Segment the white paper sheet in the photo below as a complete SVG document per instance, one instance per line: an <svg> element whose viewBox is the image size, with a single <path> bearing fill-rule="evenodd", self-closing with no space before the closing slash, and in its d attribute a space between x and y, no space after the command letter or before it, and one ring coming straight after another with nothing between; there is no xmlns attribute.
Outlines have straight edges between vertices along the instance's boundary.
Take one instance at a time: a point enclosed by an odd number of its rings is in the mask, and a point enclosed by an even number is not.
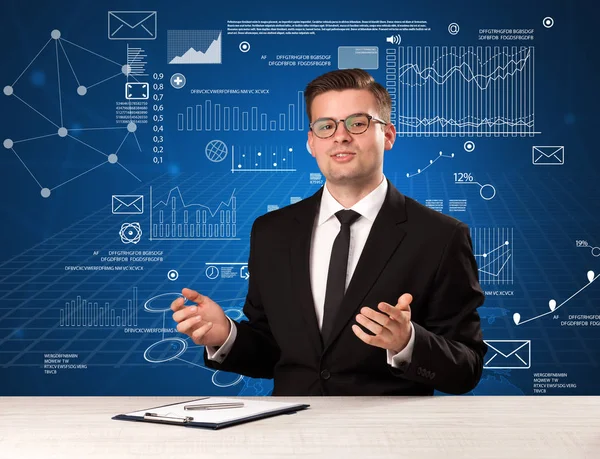
<svg viewBox="0 0 600 459"><path fill-rule="evenodd" d="M163 416L181 418L189 417L193 418L192 422L221 423L238 420L295 406L302 407L303 404L286 402L266 401L235 398L211 397L186 401L181 403L158 408L150 408L125 414L129 416L143 417L148 413L152 413L158 416ZM236 402L243 402L245 406L236 408L201 410L185 410L184 405L197 405L205 403L234 403Z"/></svg>

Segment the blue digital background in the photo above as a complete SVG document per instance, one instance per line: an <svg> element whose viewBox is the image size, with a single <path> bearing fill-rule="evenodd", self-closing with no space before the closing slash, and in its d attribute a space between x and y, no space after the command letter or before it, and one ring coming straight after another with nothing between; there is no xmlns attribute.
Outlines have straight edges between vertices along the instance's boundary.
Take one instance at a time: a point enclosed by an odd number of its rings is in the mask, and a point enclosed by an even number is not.
<svg viewBox="0 0 600 459"><path fill-rule="evenodd" d="M597 186L599 161L597 157L598 57L596 42L597 17L585 1L503 2L494 7L481 2L399 2L367 8L365 2L292 6L277 2L229 2L219 4L122 1L110 6L95 2L59 2L31 3L4 1L0 32L3 44L0 87L14 84L15 97L0 94L1 116L0 141L43 138L15 143L13 148L0 148L3 237L0 252L0 395L268 395L273 383L210 370L203 366L202 349L178 333L127 333L124 326L98 324L68 325L66 304L79 297L108 307L118 316L137 289L136 328L174 328L165 296L147 306L147 300L191 286L219 302L231 317L239 319L248 282L235 273L247 261L250 224L272 206L283 207L293 198L306 198L318 190L317 165L306 149L306 114L302 130L215 130L187 130L186 108L211 103L247 111L256 106L271 122L292 105L298 114L298 93L318 74L337 68L338 46L377 46L380 68L369 70L379 82L386 82L386 50L413 47L534 46L535 54L533 79L536 135L443 135L399 136L393 150L386 153L384 172L399 190L425 204L429 200L444 200L443 210L471 226L475 245L510 233L510 260L502 272L503 282L481 282L485 291L513 292L510 296L489 295L480 311L485 340L529 343L531 354L528 369L486 369L474 395L534 394L535 373L565 373L558 383L571 385L547 390L548 394L599 394L599 326L561 326L572 315L600 315L600 281L589 283L587 272L600 273L600 199ZM177 187L186 204L201 204L214 211L235 195L236 237L222 240L150 240L150 186L155 205ZM401 44L385 41L394 32L318 32L314 35L227 35L227 20L325 20L425 20L430 31L400 32ZM135 137L115 121L115 103L124 101L125 77L115 63L126 63L126 45L145 49L149 83L163 83L163 90L150 90L149 115L164 114L163 123L138 124ZM167 64L167 30L222 30L222 64ZM156 40L108 40L107 11L157 11ZM119 250L162 251L164 262L133 264L145 267L143 271L70 271L64 267L124 264L100 262L100 257ZM331 55L331 67L269 67L277 55ZM533 29L534 41L478 41L479 30L488 29ZM261 150L268 171L231 172L235 152ZM564 165L547 167L532 165L533 146L564 146ZM145 207L142 215L112 214L112 195L143 195ZM77 354L69 363L87 367L45 373L45 354ZM268 95L221 95L191 94L191 89L269 89ZM453 173L470 173L478 183L494 185L494 199L483 199L476 184L455 184ZM119 235L122 223L139 222L142 233L139 243L123 244ZM230 263L234 277L209 278L207 268ZM212 140L227 147L226 159L215 162L207 148ZM168 79L179 71L188 81L183 89L172 88ZM466 212L450 212L448 200L467 200ZM551 314L523 323L547 312L550 298L565 304ZM455 156L441 159L422 173L408 178L440 154ZM80 97L75 79L89 86L107 79ZM63 124L74 138L55 136L62 112ZM163 135L163 154L153 153L154 135ZM101 164L118 149L119 164ZM67 42L56 43L49 34L56 29ZM452 22L461 26L456 36L447 31ZM39 189L58 186L45 199ZM544 17L555 19L552 28L542 26ZM184 114L184 131L178 130L178 114ZM170 269L179 271L176 281L167 278ZM247 53L240 50L242 40L251 44ZM265 157L274 151L278 167ZM469 140L476 146L472 152L464 148ZM291 171L281 171L284 156ZM521 315L521 326L514 323L513 314ZM155 103L163 106L161 113L151 110ZM586 241L590 247L576 247L576 241ZM118 126L122 129L77 130ZM163 100L151 99L161 92ZM49 39L47 47L32 61Z"/></svg>

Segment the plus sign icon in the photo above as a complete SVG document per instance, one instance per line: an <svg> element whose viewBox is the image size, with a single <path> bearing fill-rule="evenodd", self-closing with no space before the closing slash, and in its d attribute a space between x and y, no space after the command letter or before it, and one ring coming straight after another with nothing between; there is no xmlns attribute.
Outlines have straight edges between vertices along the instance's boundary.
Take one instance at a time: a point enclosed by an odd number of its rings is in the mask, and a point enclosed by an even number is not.
<svg viewBox="0 0 600 459"><path fill-rule="evenodd" d="M186 79L184 75L180 73L176 73L171 76L170 81L171 85L176 89L180 89L184 87L186 83Z"/></svg>

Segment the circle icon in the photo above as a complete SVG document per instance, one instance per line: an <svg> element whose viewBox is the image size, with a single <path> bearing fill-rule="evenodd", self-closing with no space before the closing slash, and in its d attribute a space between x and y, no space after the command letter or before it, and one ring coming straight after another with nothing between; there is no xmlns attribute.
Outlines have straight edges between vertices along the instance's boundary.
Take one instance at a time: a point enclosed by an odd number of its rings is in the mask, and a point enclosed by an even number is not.
<svg viewBox="0 0 600 459"><path fill-rule="evenodd" d="M243 316L243 312L241 309L235 308L231 308L233 309L228 309L224 311L227 316L233 320L239 321L242 320Z"/></svg>
<svg viewBox="0 0 600 459"><path fill-rule="evenodd" d="M553 27L554 23L554 19L551 17L545 17L543 20L543 25L545 28L549 28Z"/></svg>
<svg viewBox="0 0 600 459"><path fill-rule="evenodd" d="M170 84L176 89L180 89L184 87L186 83L186 79L184 75L180 73L176 73L171 76L170 80Z"/></svg>
<svg viewBox="0 0 600 459"><path fill-rule="evenodd" d="M170 306L173 301L177 299L182 297L181 293L163 293L165 294L160 294L149 299L145 302L143 307L145 311L153 313L161 313L171 311Z"/></svg>
<svg viewBox="0 0 600 459"><path fill-rule="evenodd" d="M187 342L180 338L167 338L152 344L146 349L143 355L145 360L151 363L164 363L176 359L186 351L187 347Z"/></svg>
<svg viewBox="0 0 600 459"><path fill-rule="evenodd" d="M475 150L475 143L472 141L466 141L464 144L464 150L468 152L471 152Z"/></svg>
<svg viewBox="0 0 600 459"><path fill-rule="evenodd" d="M456 23L450 23L448 27L448 32L452 35L456 35L459 33L460 29L459 25Z"/></svg>
<svg viewBox="0 0 600 459"><path fill-rule="evenodd" d="M205 273L207 277L208 278L212 280L216 279L219 275L219 269L215 266L211 265L206 268Z"/></svg>
<svg viewBox="0 0 600 459"><path fill-rule="evenodd" d="M215 163L223 161L226 157L228 153L228 149L226 144L220 140L212 140L205 146L205 155L210 161Z"/></svg>
<svg viewBox="0 0 600 459"><path fill-rule="evenodd" d="M242 41L239 45L239 49L241 52L246 53L250 50L251 47L248 41Z"/></svg>
<svg viewBox="0 0 600 459"><path fill-rule="evenodd" d="M230 387L239 383L244 379L243 375L240 375L233 373L224 372L218 369L213 375L211 379L212 383L216 386L222 388Z"/></svg>
<svg viewBox="0 0 600 459"><path fill-rule="evenodd" d="M167 276L168 280L173 281L177 280L179 276L179 274L177 270L169 270L167 274Z"/></svg>
<svg viewBox="0 0 600 459"><path fill-rule="evenodd" d="M484 184L480 189L480 196L485 200L490 200L494 198L496 194L496 189L490 184Z"/></svg>

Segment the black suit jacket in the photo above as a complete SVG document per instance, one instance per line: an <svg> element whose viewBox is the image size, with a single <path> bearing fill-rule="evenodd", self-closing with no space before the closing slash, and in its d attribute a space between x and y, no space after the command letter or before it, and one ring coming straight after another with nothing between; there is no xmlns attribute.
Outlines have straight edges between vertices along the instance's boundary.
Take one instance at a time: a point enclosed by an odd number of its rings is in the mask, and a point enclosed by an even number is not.
<svg viewBox="0 0 600 459"><path fill-rule="evenodd" d="M250 237L249 286L244 312L248 320L237 324L237 339L222 364L204 358L208 367L259 378L274 378L273 395L431 395L435 389L452 394L465 393L474 388L480 379L486 346L483 341L477 309L483 302L484 296L478 282L478 273L467 226L457 220L434 211L403 195L388 182L388 191L383 205L373 225L341 306L329 340L323 342L319 331L311 289L309 272L310 246L314 221L320 206L322 189L310 198L260 217L254 223ZM356 315L364 305L377 310L377 304L382 301L395 305L402 293L411 293L414 298L411 308L415 339L411 363L398 370L387 363L386 350L365 344L351 330Z"/></svg>

